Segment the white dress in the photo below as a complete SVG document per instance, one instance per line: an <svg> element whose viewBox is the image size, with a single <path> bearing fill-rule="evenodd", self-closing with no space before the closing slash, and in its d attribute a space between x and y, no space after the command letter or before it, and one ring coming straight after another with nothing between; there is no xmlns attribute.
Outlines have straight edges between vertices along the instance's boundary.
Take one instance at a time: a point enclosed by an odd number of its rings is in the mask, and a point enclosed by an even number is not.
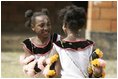
<svg viewBox="0 0 118 79"><path fill-rule="evenodd" d="M54 54L56 53L51 52L52 50L52 46L53 48L52 43L53 42L55 42L60 40L60 35L56 34L53 34L50 39L46 45L43 45L39 46L34 43L31 39L32 38L29 38L23 41L23 49L26 50L31 54L35 55L36 57L36 59L42 57L43 56L47 58L48 58Z"/></svg>
<svg viewBox="0 0 118 79"><path fill-rule="evenodd" d="M61 78L87 78L88 77L87 68L89 64L91 54L92 54L93 45L90 45L85 48L81 50L66 49L60 47L53 43L54 44L54 48L58 53L60 58L60 62L62 67L61 74Z"/></svg>

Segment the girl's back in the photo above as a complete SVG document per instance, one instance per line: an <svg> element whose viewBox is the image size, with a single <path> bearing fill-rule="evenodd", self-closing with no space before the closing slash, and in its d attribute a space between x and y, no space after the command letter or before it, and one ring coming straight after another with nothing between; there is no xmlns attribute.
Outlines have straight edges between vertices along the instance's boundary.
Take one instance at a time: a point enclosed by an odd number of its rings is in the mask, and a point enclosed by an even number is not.
<svg viewBox="0 0 118 79"><path fill-rule="evenodd" d="M90 60L89 58L90 58L92 51L93 46L93 42L88 40L85 40L81 41L70 42L64 41L59 41L54 44L55 48L59 55L62 68L61 72L62 76L62 78L65 77L82 78L88 77L87 68L89 64Z"/></svg>

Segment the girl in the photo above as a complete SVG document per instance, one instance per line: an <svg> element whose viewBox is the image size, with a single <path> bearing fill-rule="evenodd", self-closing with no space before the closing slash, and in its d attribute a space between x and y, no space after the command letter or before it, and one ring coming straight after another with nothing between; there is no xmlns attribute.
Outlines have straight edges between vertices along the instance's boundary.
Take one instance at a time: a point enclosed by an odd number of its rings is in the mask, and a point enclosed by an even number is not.
<svg viewBox="0 0 118 79"><path fill-rule="evenodd" d="M29 27L31 28L34 33L35 31L36 36L32 37L29 38L23 41L23 48L25 52L25 54L23 54L20 58L20 63L23 64L23 69L26 74L32 77L34 77L39 76L39 73L41 78L42 76L43 78L42 72L44 68L44 62L45 58L49 58L49 57L54 54L52 52L51 54L52 47L52 45L53 47L52 42L55 42L60 39L60 36L56 34L51 34L51 24L50 20L48 16L48 11L47 9L43 9L39 12L33 12L32 10L28 10L26 11L25 16L27 18L27 22L26 20L25 26ZM57 64L59 63L55 63ZM56 65L58 66L60 65Z"/></svg>
<svg viewBox="0 0 118 79"><path fill-rule="evenodd" d="M62 28L66 35L67 36L63 39L54 43L54 48L56 52L58 52L62 68L61 71L61 77L64 78L69 78L67 77L72 78L70 77L75 78L85 78L89 77L88 71L87 71L91 58L91 56L93 48L94 42L92 42L92 41L80 38L78 34L78 30L79 30L85 25L86 21L86 14L84 9L79 7L79 8L75 6L68 6L65 8L60 10L59 15L63 21L63 26Z"/></svg>

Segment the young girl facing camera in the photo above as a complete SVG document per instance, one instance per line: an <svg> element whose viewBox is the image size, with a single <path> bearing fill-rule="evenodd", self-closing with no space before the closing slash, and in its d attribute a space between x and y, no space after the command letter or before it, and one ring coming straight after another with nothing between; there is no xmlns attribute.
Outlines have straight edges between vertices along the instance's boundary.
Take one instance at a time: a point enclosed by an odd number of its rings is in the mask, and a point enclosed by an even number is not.
<svg viewBox="0 0 118 79"><path fill-rule="evenodd" d="M23 54L20 58L20 62L23 66L23 71L28 75L32 77L35 77L37 73L39 77L45 76L42 73L45 65L46 63L44 62L45 58L49 58L49 57L54 54L52 53L51 52L53 45L52 43L55 42L60 39L60 36L56 34L52 34L51 31L51 24L50 20L48 16L48 10L46 9L42 9L41 11L37 12L33 12L32 10L28 10L25 12L25 16L27 20L25 24L25 26L29 27L31 28L33 32L35 32L36 35L32 37L28 38L27 39L23 41L23 48L25 52L25 54Z"/></svg>

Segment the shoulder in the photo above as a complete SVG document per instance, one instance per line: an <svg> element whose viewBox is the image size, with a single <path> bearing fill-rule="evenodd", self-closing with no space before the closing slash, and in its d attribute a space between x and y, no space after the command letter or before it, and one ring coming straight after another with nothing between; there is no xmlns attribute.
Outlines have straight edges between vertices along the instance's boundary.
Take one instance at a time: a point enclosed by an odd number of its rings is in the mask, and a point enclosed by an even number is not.
<svg viewBox="0 0 118 79"><path fill-rule="evenodd" d="M23 39L23 43L30 43L32 42L30 41L35 39L35 37L30 37L28 38L24 40Z"/></svg>
<svg viewBox="0 0 118 79"><path fill-rule="evenodd" d="M22 43L24 44L22 45L29 49L31 49L32 45L31 43L31 39L29 38L25 39Z"/></svg>
<svg viewBox="0 0 118 79"><path fill-rule="evenodd" d="M30 39L28 38L24 40L23 43L25 44L30 42Z"/></svg>
<svg viewBox="0 0 118 79"><path fill-rule="evenodd" d="M71 42L73 41L60 41L62 40L55 42L56 47L57 46L65 49L65 48L69 48L77 50L79 49L83 49L92 45L94 45L94 42L90 40L76 41Z"/></svg>
<svg viewBox="0 0 118 79"><path fill-rule="evenodd" d="M84 41L90 44L93 44L94 46L95 42L91 40L86 39L88 40Z"/></svg>
<svg viewBox="0 0 118 79"><path fill-rule="evenodd" d="M62 36L56 33L53 33L51 36L51 37L53 41L54 42L59 41L61 37Z"/></svg>

